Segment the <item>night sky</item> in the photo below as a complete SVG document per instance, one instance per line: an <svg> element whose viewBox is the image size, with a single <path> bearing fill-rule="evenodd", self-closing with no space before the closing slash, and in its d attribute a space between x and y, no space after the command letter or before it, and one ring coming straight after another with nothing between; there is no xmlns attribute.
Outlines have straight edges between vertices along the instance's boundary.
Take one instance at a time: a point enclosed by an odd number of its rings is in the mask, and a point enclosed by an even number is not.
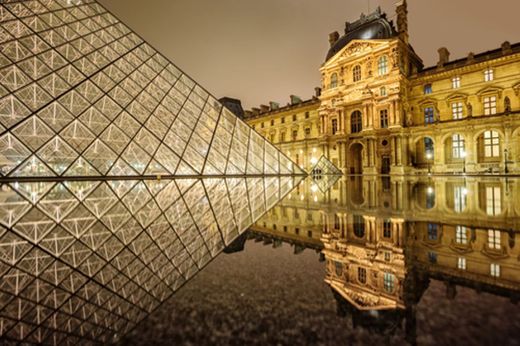
<svg viewBox="0 0 520 346"><path fill-rule="evenodd" d="M228 96L241 99L246 109L273 101L283 104L288 102L290 93L306 99L312 96L314 87L320 84L319 68L322 63L329 47L328 34L334 31L344 32L344 22L357 20L361 12L367 12L368 6L373 10L380 5L390 18L395 18L395 0L345 0L111 0L98 0L106 7L193 78L217 97ZM476 53L498 48L505 39L513 43L520 41L518 22L520 0L497 0L493 1L475 0L409 0L409 29L411 43L427 67L437 62L437 49L445 45L451 52L450 60L466 56L469 51Z"/></svg>

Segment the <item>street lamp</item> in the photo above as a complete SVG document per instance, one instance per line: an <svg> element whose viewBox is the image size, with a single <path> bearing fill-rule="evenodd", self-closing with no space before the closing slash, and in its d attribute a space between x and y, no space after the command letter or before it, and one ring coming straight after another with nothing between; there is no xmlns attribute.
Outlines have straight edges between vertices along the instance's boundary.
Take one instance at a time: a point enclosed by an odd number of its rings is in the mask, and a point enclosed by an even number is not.
<svg viewBox="0 0 520 346"><path fill-rule="evenodd" d="M426 154L426 158L428 162L428 175L431 175L431 163L432 157L433 157L431 152L429 150Z"/></svg>
<svg viewBox="0 0 520 346"><path fill-rule="evenodd" d="M463 158L463 173L465 176L466 172L466 154L465 150L462 150L461 155L462 160Z"/></svg>

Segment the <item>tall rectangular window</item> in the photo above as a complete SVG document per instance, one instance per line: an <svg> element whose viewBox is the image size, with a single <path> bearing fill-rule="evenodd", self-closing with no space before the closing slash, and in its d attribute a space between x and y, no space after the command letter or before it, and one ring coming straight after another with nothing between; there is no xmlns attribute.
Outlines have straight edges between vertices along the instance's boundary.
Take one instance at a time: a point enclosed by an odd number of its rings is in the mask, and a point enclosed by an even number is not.
<svg viewBox="0 0 520 346"><path fill-rule="evenodd" d="M281 123L284 124L285 122L285 117L281 117Z"/></svg>
<svg viewBox="0 0 520 346"><path fill-rule="evenodd" d="M490 249L499 250L501 247L501 232L498 230L494 230L490 229L489 231L488 229L488 246Z"/></svg>
<svg viewBox="0 0 520 346"><path fill-rule="evenodd" d="M388 114L388 110L386 109L382 110L380 110L380 122L381 128L388 128L389 123Z"/></svg>
<svg viewBox="0 0 520 346"><path fill-rule="evenodd" d="M292 117L292 121L297 121L297 116L295 113Z"/></svg>
<svg viewBox="0 0 520 346"><path fill-rule="evenodd" d="M261 128L264 128L265 126L263 121L261 124Z"/></svg>
<svg viewBox="0 0 520 346"><path fill-rule="evenodd" d="M460 88L461 84L461 79L458 75L457 77L452 78L452 87L453 89Z"/></svg>
<svg viewBox="0 0 520 346"><path fill-rule="evenodd" d="M430 124L434 122L434 108L432 107L428 107L424 108L424 114L425 124Z"/></svg>
<svg viewBox="0 0 520 346"><path fill-rule="evenodd" d="M383 236L386 238L391 238L392 236L392 224L391 220L384 220L383 225Z"/></svg>
<svg viewBox="0 0 520 346"><path fill-rule="evenodd" d="M459 257L458 260L458 266L457 264L458 269L465 270L466 270L466 258L462 257Z"/></svg>
<svg viewBox="0 0 520 346"><path fill-rule="evenodd" d="M494 73L493 69L487 69L484 73L485 80L486 82L493 81L494 79Z"/></svg>
<svg viewBox="0 0 520 346"><path fill-rule="evenodd" d="M298 136L298 132L297 130L293 130L292 133L292 140L295 141L296 141Z"/></svg>
<svg viewBox="0 0 520 346"><path fill-rule="evenodd" d="M438 238L438 225L436 224L428 223L428 240L436 241Z"/></svg>
<svg viewBox="0 0 520 346"><path fill-rule="evenodd" d="M433 252L428 252L428 258L430 263L435 264L437 263L437 253Z"/></svg>
<svg viewBox="0 0 520 346"><path fill-rule="evenodd" d="M305 119L308 119L309 117L309 112L305 112Z"/></svg>
<svg viewBox="0 0 520 346"><path fill-rule="evenodd" d="M500 265L493 263L491 264L490 265L490 275L494 277L500 277Z"/></svg>
<svg viewBox="0 0 520 346"><path fill-rule="evenodd" d="M502 214L501 213L501 188L498 186L489 186L487 187L486 188L486 211L487 215L492 215L490 216Z"/></svg>
<svg viewBox="0 0 520 346"><path fill-rule="evenodd" d="M484 97L484 114L487 115L493 115L497 113L497 100L496 96L491 96L487 97Z"/></svg>
<svg viewBox="0 0 520 346"><path fill-rule="evenodd" d="M466 207L467 196L467 192L466 187L462 186L455 186L454 189L454 211L458 213L462 212Z"/></svg>
<svg viewBox="0 0 520 346"><path fill-rule="evenodd" d="M467 244L468 240L467 235L467 228L464 226L456 226L456 243L459 244L463 244L463 245Z"/></svg>
<svg viewBox="0 0 520 346"><path fill-rule="evenodd" d="M387 56L382 56L378 61L378 73L380 76L383 75L387 74L388 70L388 60Z"/></svg>
<svg viewBox="0 0 520 346"><path fill-rule="evenodd" d="M270 123L272 127L273 125L274 127L275 122L273 118Z"/></svg>
<svg viewBox="0 0 520 346"><path fill-rule="evenodd" d="M452 103L452 111L453 119L462 119L463 115L463 103L461 102L456 102Z"/></svg>
<svg viewBox="0 0 520 346"><path fill-rule="evenodd" d="M285 142L286 138L286 134L285 132L281 132L280 135L280 142Z"/></svg>
<svg viewBox="0 0 520 346"><path fill-rule="evenodd" d="M333 135L336 134L336 133L338 129L338 123L337 119L332 119L332 133Z"/></svg>
<svg viewBox="0 0 520 346"><path fill-rule="evenodd" d="M431 94L432 92L432 84L428 84L424 85L424 94Z"/></svg>
<svg viewBox="0 0 520 346"><path fill-rule="evenodd" d="M392 293L394 290L394 285L395 277L393 274L389 273L384 273L384 288L388 293Z"/></svg>
<svg viewBox="0 0 520 346"><path fill-rule="evenodd" d="M460 159L465 157L465 141L463 137L459 134L456 134L452 136L452 155L454 159Z"/></svg>
<svg viewBox="0 0 520 346"><path fill-rule="evenodd" d="M308 126L306 129L305 127L305 136L310 136L311 134L311 130Z"/></svg>
<svg viewBox="0 0 520 346"><path fill-rule="evenodd" d="M500 153L500 137L498 132L494 131L485 131L484 134L484 156L489 158L494 157L499 157Z"/></svg>
<svg viewBox="0 0 520 346"><path fill-rule="evenodd" d="M361 283L366 283L366 269L361 267L358 267L358 281Z"/></svg>

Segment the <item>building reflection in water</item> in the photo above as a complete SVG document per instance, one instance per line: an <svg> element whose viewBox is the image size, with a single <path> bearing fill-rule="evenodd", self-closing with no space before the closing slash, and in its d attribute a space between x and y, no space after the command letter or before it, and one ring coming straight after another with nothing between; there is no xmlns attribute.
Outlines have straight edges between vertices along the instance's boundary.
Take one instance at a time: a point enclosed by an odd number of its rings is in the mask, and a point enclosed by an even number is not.
<svg viewBox="0 0 520 346"><path fill-rule="evenodd" d="M457 293L457 285L509 298L515 303L520 297L520 238L520 179L456 177L417 178L379 177L344 177L323 194L317 187L316 182L309 178L288 195L282 202L272 209L251 228L251 236L265 241L288 242L294 245L296 254L306 247L321 250L321 258L326 261L325 281L331 288L337 303L338 314L350 317L354 326L363 326L371 330L387 334L398 328L404 328L408 341L414 342L416 335L415 311L417 306L431 279L445 282L447 298L453 299Z"/></svg>
<svg viewBox="0 0 520 346"><path fill-rule="evenodd" d="M255 178L190 179L17 182L0 185L0 339L16 342L55 344L68 344L115 341L133 327L198 272L238 236L290 191L303 178L287 177Z"/></svg>

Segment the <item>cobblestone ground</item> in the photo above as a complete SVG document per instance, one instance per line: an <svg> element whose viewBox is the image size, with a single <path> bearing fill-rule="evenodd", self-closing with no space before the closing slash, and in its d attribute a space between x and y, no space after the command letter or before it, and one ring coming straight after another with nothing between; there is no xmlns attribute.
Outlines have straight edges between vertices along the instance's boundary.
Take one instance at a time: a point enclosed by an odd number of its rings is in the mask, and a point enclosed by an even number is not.
<svg viewBox="0 0 520 346"><path fill-rule="evenodd" d="M276 249L248 240L245 251L229 255L222 254L182 288L121 341L121 345L359 345L402 345L404 341L404 332L401 328L391 335L383 336L359 327L354 329L350 320L336 316L336 304L330 289L324 282L324 263L318 262L318 254L309 249L298 255L293 255L291 246L285 245ZM442 282L432 281L423 296L417 310L417 344L425 345L520 345L520 308L507 299L459 287L457 297L453 300L445 299L445 287Z"/></svg>

